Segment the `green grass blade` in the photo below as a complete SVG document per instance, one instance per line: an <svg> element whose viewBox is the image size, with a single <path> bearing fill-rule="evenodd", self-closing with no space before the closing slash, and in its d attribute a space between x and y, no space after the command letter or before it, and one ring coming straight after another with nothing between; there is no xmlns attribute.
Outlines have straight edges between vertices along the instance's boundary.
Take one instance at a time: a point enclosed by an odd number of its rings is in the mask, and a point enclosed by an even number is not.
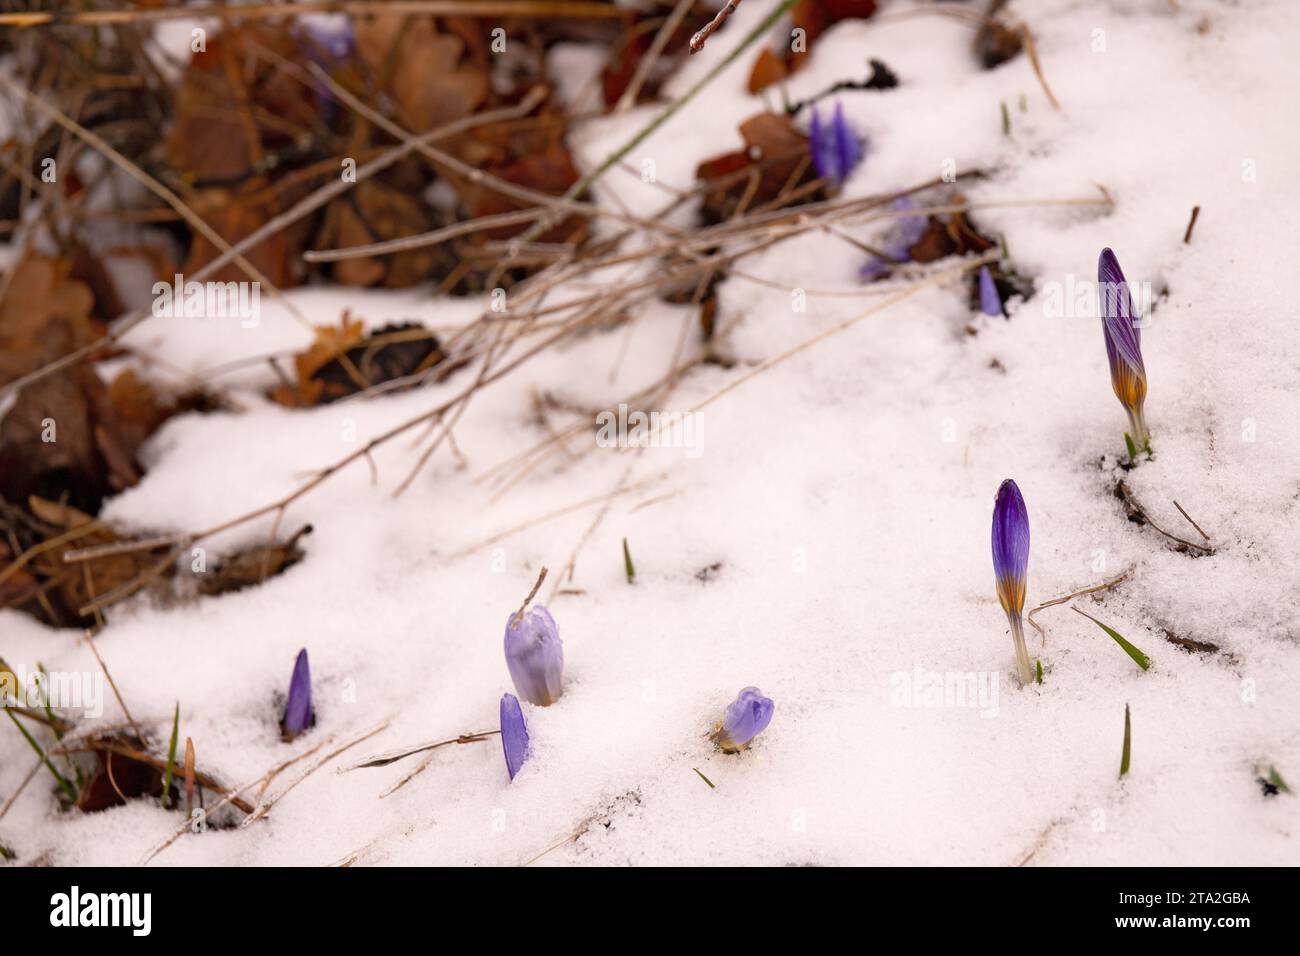
<svg viewBox="0 0 1300 956"><path fill-rule="evenodd" d="M1279 791L1290 794L1293 792L1280 773L1275 766L1270 765L1268 779L1269 783L1276 787Z"/></svg>
<svg viewBox="0 0 1300 956"><path fill-rule="evenodd" d="M30 745L33 748L59 784L72 803L76 804L77 794L71 783L61 774L50 760L42 747L20 722L9 709L5 707L5 712Z"/></svg>
<svg viewBox="0 0 1300 956"><path fill-rule="evenodd" d="M1036 684L1043 685L1043 667L1042 669L1041 659L1036 659Z"/></svg>
<svg viewBox="0 0 1300 956"><path fill-rule="evenodd" d="M173 777L178 739L179 715L179 701L175 706L173 725L170 739L167 763L165 767L161 803L164 809L170 809L170 790Z"/></svg>
<svg viewBox="0 0 1300 956"><path fill-rule="evenodd" d="M1143 671L1148 670L1151 663L1150 658L1143 652L1125 639L1122 635L1085 612L1072 605L1072 609L1094 622L1118 644Z"/></svg>
<svg viewBox="0 0 1300 956"><path fill-rule="evenodd" d="M57 739L62 739L62 734L57 728L58 721L51 707L48 691L48 674L42 662L37 661L37 669L44 679L40 685L41 700L43 708L52 725L52 729Z"/></svg>
<svg viewBox="0 0 1300 956"><path fill-rule="evenodd" d="M635 574L635 570L630 553L628 542L626 536L622 540L623 555L627 582L630 584L634 583Z"/></svg>
<svg viewBox="0 0 1300 956"><path fill-rule="evenodd" d="M1126 431L1125 436L1125 442L1130 462L1135 464L1138 453L1138 451L1134 442L1130 435Z"/></svg>
<svg viewBox="0 0 1300 956"><path fill-rule="evenodd" d="M40 684L40 689L43 709L51 722L51 730L57 741L63 741L64 733L59 727L61 722L54 712L51 706L48 690L49 683L48 674L42 662L38 661L36 665L39 673L46 679ZM74 762L70 754L64 753L64 762L73 773L75 777L76 787L79 793L84 781L81 769Z"/></svg>
<svg viewBox="0 0 1300 956"><path fill-rule="evenodd" d="M1122 753L1119 775L1121 779L1129 772L1131 757L1131 725L1129 705L1126 702L1125 711L1124 734L1123 740Z"/></svg>
<svg viewBox="0 0 1300 956"><path fill-rule="evenodd" d="M697 768L692 768L703 781L712 789L716 789L716 787L710 779L706 776Z"/></svg>

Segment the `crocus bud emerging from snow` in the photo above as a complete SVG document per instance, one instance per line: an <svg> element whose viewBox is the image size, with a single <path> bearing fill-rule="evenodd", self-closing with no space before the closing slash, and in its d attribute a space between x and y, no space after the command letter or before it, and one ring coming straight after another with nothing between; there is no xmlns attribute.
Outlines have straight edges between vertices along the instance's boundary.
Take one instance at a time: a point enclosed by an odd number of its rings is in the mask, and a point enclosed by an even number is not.
<svg viewBox="0 0 1300 956"><path fill-rule="evenodd" d="M981 267L978 275L980 307L984 315L999 317L1003 315L1002 303L991 273L987 265Z"/></svg>
<svg viewBox="0 0 1300 956"><path fill-rule="evenodd" d="M291 679L285 711L281 726L282 734L285 740L291 740L313 725L315 721L311 695L311 683L308 654L304 647L297 655Z"/></svg>
<svg viewBox="0 0 1300 956"><path fill-rule="evenodd" d="M827 178L836 186L841 185L861 159L863 152L861 142L844 117L842 105L837 102L830 127L823 126L817 108L813 108L809 131L810 149L815 170L819 176Z"/></svg>
<svg viewBox="0 0 1300 956"><path fill-rule="evenodd" d="M761 732L767 727L773 717L774 705L772 700L763 696L757 687L746 687L740 691L736 699L728 707L721 722L714 731L713 738L724 752L733 753L743 749Z"/></svg>
<svg viewBox="0 0 1300 956"><path fill-rule="evenodd" d="M911 248L921 240L927 229L928 217L924 215L901 215L896 221L881 249L887 259L875 255L860 269L860 277L865 281L874 280L889 271L896 265L910 260ZM915 208L915 204L909 195L899 195L894 202L895 211L905 213Z"/></svg>
<svg viewBox="0 0 1300 956"><path fill-rule="evenodd" d="M1106 247L1100 254L1098 266L1099 307L1103 323L1104 338L1114 392L1128 413L1132 430L1131 439L1138 449L1149 449L1149 434L1142 414L1147 386L1146 375L1140 347L1140 328L1124 276L1112 250Z"/></svg>
<svg viewBox="0 0 1300 956"><path fill-rule="evenodd" d="M992 523L992 552L997 594L1010 624L1016 654L1018 675L1023 685L1028 685L1032 678L1023 632L1022 614L1025 597L1030 538L1029 525L1025 504L1017 485L1012 479L1002 481L996 497Z"/></svg>
<svg viewBox="0 0 1300 956"><path fill-rule="evenodd" d="M563 653L562 643L554 620L545 607L539 605L511 614L507 621L504 642L505 655L508 668L519 697L536 705L548 706L560 698L562 691Z"/></svg>
<svg viewBox="0 0 1300 956"><path fill-rule="evenodd" d="M503 751L510 779L514 778L528 757L529 745L529 735L519 701L515 696L507 693L503 695L500 704L500 729Z"/></svg>

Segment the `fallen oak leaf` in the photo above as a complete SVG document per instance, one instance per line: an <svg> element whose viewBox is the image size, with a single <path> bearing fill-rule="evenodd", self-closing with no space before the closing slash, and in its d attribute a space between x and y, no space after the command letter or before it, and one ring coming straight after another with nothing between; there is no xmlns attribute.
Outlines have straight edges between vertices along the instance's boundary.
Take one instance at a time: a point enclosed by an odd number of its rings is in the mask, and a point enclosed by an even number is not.
<svg viewBox="0 0 1300 956"><path fill-rule="evenodd" d="M76 806L82 813L94 813L124 805L130 800L141 796L160 797L162 793L162 771L150 765L112 750L96 749L95 753L100 769L89 776L79 792Z"/></svg>
<svg viewBox="0 0 1300 956"><path fill-rule="evenodd" d="M266 183L263 176L245 182L241 191L215 187L198 190L191 203L193 210L227 243L234 245L251 235L281 211L277 198L251 198L253 193L261 193ZM305 273L299 264L302 250L306 245L311 224L309 220L301 220L269 237L247 250L243 257L278 289L296 286ZM192 276L223 253L203 235L195 231L181 272ZM233 262L207 277L209 283L248 283L248 274Z"/></svg>
<svg viewBox="0 0 1300 956"><path fill-rule="evenodd" d="M969 253L982 253L997 246L996 241L980 233L962 211L944 215L929 215L925 229L920 238L909 250L911 260L920 263L927 263L953 255L965 255ZM952 205L964 202L963 196L957 195L951 199Z"/></svg>
<svg viewBox="0 0 1300 956"><path fill-rule="evenodd" d="M757 94L767 87L787 79L791 72L791 68L787 61L771 50L766 48L761 50L751 71L747 84L748 93Z"/></svg>
<svg viewBox="0 0 1300 956"><path fill-rule="evenodd" d="M384 183L370 180L328 206L323 224L314 244L315 249L345 248L424 233L433 226L428 211L417 199ZM389 288L407 287L427 278L437 260L435 250L424 248L407 250L392 255L346 258L333 263L332 277L342 284L363 287L382 285Z"/></svg>
<svg viewBox="0 0 1300 956"><path fill-rule="evenodd" d="M299 56L299 42L293 32L272 24L230 24L208 36L203 49L193 53L175 89L172 128L163 145L163 155L175 174L192 187L225 186L234 187L267 170L267 158L301 146L298 140L301 132L322 126L314 90L304 85L275 63L276 56L295 61Z"/></svg>
<svg viewBox="0 0 1300 956"><path fill-rule="evenodd" d="M297 383L283 383L271 393L273 400L289 407L306 407L329 403L383 383L410 377L439 365L447 358L436 336L416 323L401 323L384 326L368 336L363 333L364 323L344 312L339 326L317 326L317 337L309 349L295 358Z"/></svg>
<svg viewBox="0 0 1300 956"><path fill-rule="evenodd" d="M92 596L135 579L156 560L156 549L132 547L136 542L121 538L102 522L66 503L30 496L26 510L0 501L0 535L12 542L4 551L8 560L0 561L0 606L18 608L55 627L88 626L94 618L78 612ZM68 557L77 552L94 553L92 574ZM27 582L27 589L7 588L7 583L17 579ZM24 550L18 556L11 555L13 544ZM173 572L170 567L157 576L164 577Z"/></svg>
<svg viewBox="0 0 1300 956"><path fill-rule="evenodd" d="M345 309L337 326L322 325L315 327L315 338L307 350L295 356L296 385L292 388L283 383L272 395L273 400L290 407L310 407L322 402L325 384L315 379L316 373L327 364L347 354L347 350L359 344L364 336L364 323L360 320L351 321L349 312Z"/></svg>
<svg viewBox="0 0 1300 956"><path fill-rule="evenodd" d="M704 160L696 169L696 178L705 185L700 208L707 222L721 222L742 209L771 202L781 196L784 190L797 188L817 178L811 162L808 137L796 129L790 117L773 113L761 113L742 122L738 128L746 148ZM817 194L809 194L808 200L817 198Z"/></svg>
<svg viewBox="0 0 1300 956"><path fill-rule="evenodd" d="M0 384L11 380L52 359L97 340L103 333L103 326L92 318L95 300L93 291L88 285L72 276L72 263L66 259L58 259L30 252L12 266L4 296L0 298Z"/></svg>
<svg viewBox="0 0 1300 956"><path fill-rule="evenodd" d="M473 55L466 59L467 45L458 35L439 31L433 16L409 16L393 13L382 13L355 23L357 53L397 104L399 122L413 133L418 134L470 115L486 100L490 91L489 74L486 62L475 62Z"/></svg>
<svg viewBox="0 0 1300 956"><path fill-rule="evenodd" d="M761 51L750 73L748 88L751 93L757 93L774 83L782 81L800 70L806 63L811 52L813 42L833 24L846 19L868 19L877 12L877 0L802 0L791 9L792 36L797 37L800 42L785 44L779 54L768 48Z"/></svg>

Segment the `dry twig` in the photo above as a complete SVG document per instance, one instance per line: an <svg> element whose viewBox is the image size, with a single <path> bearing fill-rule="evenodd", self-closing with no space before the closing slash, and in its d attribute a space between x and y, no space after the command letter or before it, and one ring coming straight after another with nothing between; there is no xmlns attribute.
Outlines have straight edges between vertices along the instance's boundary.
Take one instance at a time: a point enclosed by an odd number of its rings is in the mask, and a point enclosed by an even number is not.
<svg viewBox="0 0 1300 956"><path fill-rule="evenodd" d="M1045 641L1046 637L1045 631L1034 619L1035 614L1047 608L1060 605L1074 598L1088 594L1097 593L1111 589L1124 582L1132 574L1133 568L1129 568L1117 577L1103 583L1085 588L1040 604L1028 613L1027 620L1039 634L1041 639Z"/></svg>

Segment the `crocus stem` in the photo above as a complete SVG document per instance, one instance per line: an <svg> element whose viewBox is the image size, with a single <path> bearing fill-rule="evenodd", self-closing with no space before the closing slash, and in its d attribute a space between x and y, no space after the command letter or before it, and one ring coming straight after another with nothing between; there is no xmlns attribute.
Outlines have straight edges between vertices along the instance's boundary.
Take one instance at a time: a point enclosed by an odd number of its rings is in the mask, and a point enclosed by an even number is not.
<svg viewBox="0 0 1300 956"><path fill-rule="evenodd" d="M1012 611L1008 616L1016 655L1018 676L1023 687L1029 685L1033 680L1030 664L1024 637L1023 626L1020 614Z"/></svg>
<svg viewBox="0 0 1300 956"><path fill-rule="evenodd" d="M1139 450L1150 451L1150 435L1144 420L1144 416L1141 409L1134 411L1130 410L1129 414L1134 444Z"/></svg>

